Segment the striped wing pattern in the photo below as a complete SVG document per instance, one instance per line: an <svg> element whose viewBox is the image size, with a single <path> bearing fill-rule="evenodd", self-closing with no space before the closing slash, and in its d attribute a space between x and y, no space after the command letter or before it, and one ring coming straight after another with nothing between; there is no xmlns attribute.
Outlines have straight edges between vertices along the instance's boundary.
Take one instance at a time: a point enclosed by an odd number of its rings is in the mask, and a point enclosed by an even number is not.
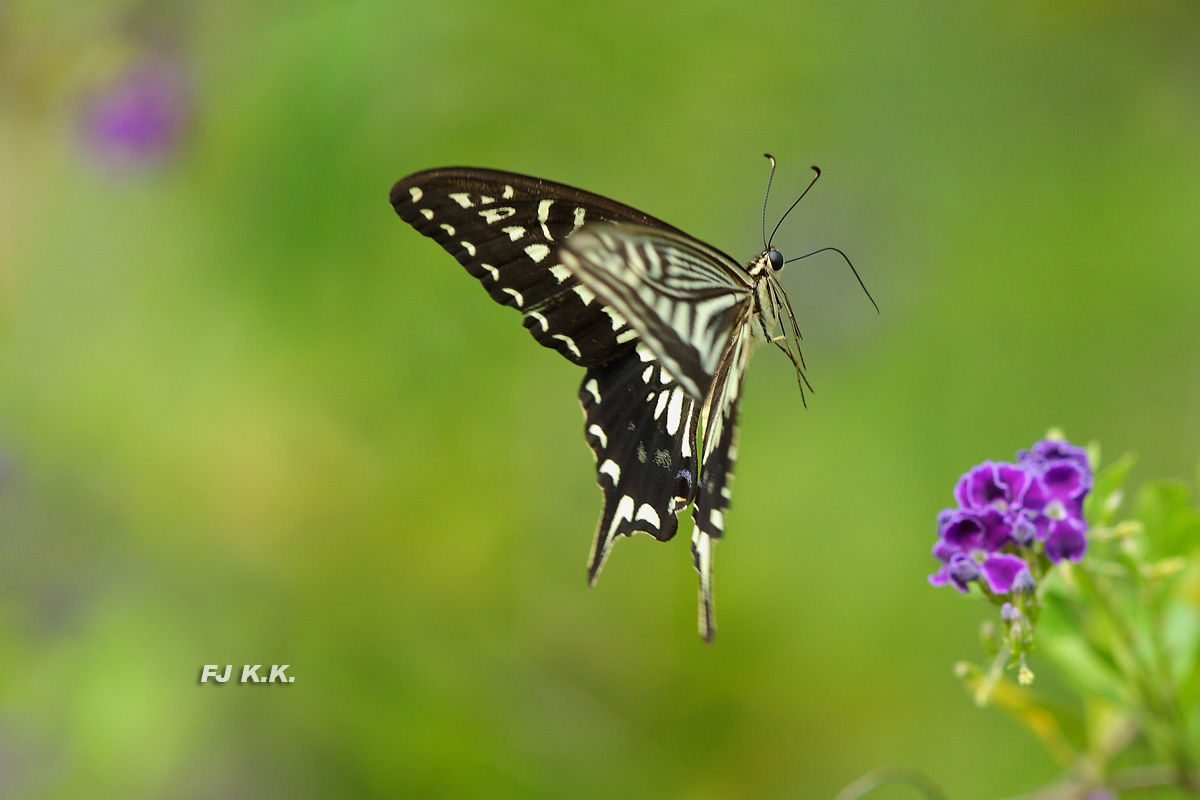
<svg viewBox="0 0 1200 800"><path fill-rule="evenodd" d="M518 309L534 338L587 370L578 395L585 414L585 437L593 452L604 505L588 566L589 582L594 582L616 537L644 531L665 542L676 534L679 512L694 503L693 559L700 574L700 631L707 641L713 636L711 577L713 540L722 537L736 447L738 397L750 347L754 301L752 277L730 257L637 210L575 188L518 174L469 168L442 168L412 174L392 187L391 202L399 216L454 256L497 302Z"/></svg>
<svg viewBox="0 0 1200 800"><path fill-rule="evenodd" d="M702 399L708 394L719 359L727 345L733 327L751 301L751 280L734 260L684 235L631 226L596 225L584 229L567 241L560 252L560 260L568 270L626 318L662 364L694 399Z"/></svg>
<svg viewBox="0 0 1200 800"><path fill-rule="evenodd" d="M733 465L737 455L737 422L741 387L751 347L751 331L748 312L746 323L738 326L718 367L713 389L706 397L700 412L698 424L703 430L700 458L703 465L695 499L692 550L695 566L700 576L700 629L710 640L714 630L712 590L712 548L714 540L722 538L724 531L724 512L729 507Z"/></svg>

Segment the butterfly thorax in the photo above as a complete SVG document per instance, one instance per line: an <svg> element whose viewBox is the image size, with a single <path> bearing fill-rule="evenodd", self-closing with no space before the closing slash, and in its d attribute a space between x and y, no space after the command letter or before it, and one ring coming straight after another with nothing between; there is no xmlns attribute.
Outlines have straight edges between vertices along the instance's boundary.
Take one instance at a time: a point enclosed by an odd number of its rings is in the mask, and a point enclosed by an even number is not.
<svg viewBox="0 0 1200 800"><path fill-rule="evenodd" d="M752 328L756 340L768 342L774 337L780 322L780 310L788 300L775 274L782 268L783 259L778 250L766 249L746 266L746 270L753 282L753 290L755 323Z"/></svg>

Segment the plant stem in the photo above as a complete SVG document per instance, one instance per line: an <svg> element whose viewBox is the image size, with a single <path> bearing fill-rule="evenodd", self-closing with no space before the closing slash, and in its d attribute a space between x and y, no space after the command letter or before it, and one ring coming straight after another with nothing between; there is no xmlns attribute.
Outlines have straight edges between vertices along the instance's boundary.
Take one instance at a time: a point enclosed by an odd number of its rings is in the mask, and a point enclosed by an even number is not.
<svg viewBox="0 0 1200 800"><path fill-rule="evenodd" d="M859 778L846 787L836 796L835 800L857 800L880 786L891 783L900 783L909 785L915 788L929 800L946 800L945 794L932 780L922 773L914 770L894 767L883 767L872 771Z"/></svg>

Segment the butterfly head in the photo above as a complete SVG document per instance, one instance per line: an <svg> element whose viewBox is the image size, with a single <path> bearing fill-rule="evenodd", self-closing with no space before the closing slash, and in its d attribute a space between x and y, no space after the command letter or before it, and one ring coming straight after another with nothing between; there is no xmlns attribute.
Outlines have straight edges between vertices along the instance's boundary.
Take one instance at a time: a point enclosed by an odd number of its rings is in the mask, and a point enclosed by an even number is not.
<svg viewBox="0 0 1200 800"><path fill-rule="evenodd" d="M765 255L767 256L771 269L775 272L781 271L785 263L783 255L777 250L773 248L770 248Z"/></svg>

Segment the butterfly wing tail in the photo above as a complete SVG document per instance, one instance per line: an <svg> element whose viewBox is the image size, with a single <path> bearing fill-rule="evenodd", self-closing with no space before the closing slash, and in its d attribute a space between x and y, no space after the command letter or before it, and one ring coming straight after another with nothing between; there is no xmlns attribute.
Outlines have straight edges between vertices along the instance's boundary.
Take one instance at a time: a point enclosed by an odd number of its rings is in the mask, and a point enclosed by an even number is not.
<svg viewBox="0 0 1200 800"><path fill-rule="evenodd" d="M715 539L698 526L693 530L692 553L696 569L700 576L698 628L701 637L708 643L713 643L715 636L715 625L713 615L712 582L712 550Z"/></svg>
<svg viewBox="0 0 1200 800"><path fill-rule="evenodd" d="M737 423L740 401L740 388L749 351L749 336L746 326L741 326L738 334L731 342L719 366L712 394L708 397L701 416L703 431L700 455L701 466L694 511L693 558L700 580L699 632L706 642L712 642L715 635L712 582L712 551L715 540L722 538L725 526L724 514L729 505L732 472L737 456Z"/></svg>

